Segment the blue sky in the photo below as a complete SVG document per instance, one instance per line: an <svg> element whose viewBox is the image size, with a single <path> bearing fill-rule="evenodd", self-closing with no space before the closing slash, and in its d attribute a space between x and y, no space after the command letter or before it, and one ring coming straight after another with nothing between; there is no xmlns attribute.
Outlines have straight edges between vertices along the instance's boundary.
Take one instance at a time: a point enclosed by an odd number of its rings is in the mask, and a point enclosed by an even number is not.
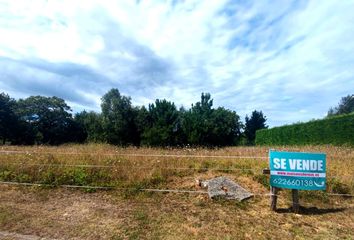
<svg viewBox="0 0 354 240"><path fill-rule="evenodd" d="M122 94L131 96L134 105L146 105L157 99L165 98L187 108L200 99L201 92L210 92L216 106L222 106L236 111L243 118L255 109L264 111L270 126L275 126L324 117L329 107L337 105L341 97L354 93L354 0L296 1L273 0L267 1L222 0L198 1L175 1L89 0L85 1L55 0L0 0L0 90L8 93L14 98L23 98L32 95L58 96L65 99L74 111L89 110L100 111L100 97L111 88L118 88Z"/></svg>

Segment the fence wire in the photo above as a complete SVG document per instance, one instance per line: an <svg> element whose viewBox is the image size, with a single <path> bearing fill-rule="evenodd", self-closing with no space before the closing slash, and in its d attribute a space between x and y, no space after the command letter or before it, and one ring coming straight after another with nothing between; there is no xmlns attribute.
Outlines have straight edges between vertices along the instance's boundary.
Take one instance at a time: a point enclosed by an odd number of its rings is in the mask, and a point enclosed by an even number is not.
<svg viewBox="0 0 354 240"><path fill-rule="evenodd" d="M44 152L22 151L1 150L0 154L9 155L17 154L36 155L40 154L61 155L93 155L106 156L129 157L141 157L186 158L212 158L235 159L268 159L268 157L258 156L243 156L235 155L237 156L225 155L187 155L165 154L132 154L110 153L85 153L63 152ZM187 170L210 171L242 171L261 172L263 169L247 168L212 168L180 167L167 167L153 166L145 167L114 165L101 165L79 164L36 164L17 162L5 163L8 164L16 164L22 167L25 166L52 167L58 167L63 168L67 167L90 168L104 168L108 169L117 168L144 169L153 169L178 170ZM108 187L104 186L96 186L64 185L60 185L36 183L31 183L0 181L0 184L11 185L33 186L56 187L73 188L92 189L111 190L109 189L129 191L130 190L136 190L150 192L180 193L197 194L207 194L207 191L203 191L180 189L163 189L141 188L123 188L111 186ZM328 196L354 197L354 195L350 194L328 193L324 193ZM271 193L254 193L253 196L264 196L268 197L274 195ZM354 178L354 176L347 175L347 176L334 176L329 175L330 178Z"/></svg>
<svg viewBox="0 0 354 240"><path fill-rule="evenodd" d="M143 188L133 188L125 187L105 186L101 186L79 185L58 185L52 184L32 183L12 182L6 181L0 181L0 184L7 185L29 186L46 187L52 187L75 188L90 189L111 190L115 190L132 191L130 190L139 191L169 193L178 193L199 194L208 194L208 191L191 190L183 189L165 189ZM265 197L274 196L280 196L280 194L264 193L252 193L253 196L267 196ZM330 196L331 196L354 197L354 195L350 194L327 193L324 194Z"/></svg>

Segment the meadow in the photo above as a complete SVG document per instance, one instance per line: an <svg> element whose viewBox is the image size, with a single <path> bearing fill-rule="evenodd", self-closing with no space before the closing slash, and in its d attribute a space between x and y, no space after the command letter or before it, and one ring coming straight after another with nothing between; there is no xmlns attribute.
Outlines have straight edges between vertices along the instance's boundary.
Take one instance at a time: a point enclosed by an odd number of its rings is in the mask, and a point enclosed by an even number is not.
<svg viewBox="0 0 354 240"><path fill-rule="evenodd" d="M301 213L297 214L291 213L291 195L289 190L282 190L279 194L278 212L271 212L269 208L269 177L262 174L262 169L267 168L269 147L183 148L144 148L128 147L124 148L101 144L89 144L85 145L64 145L59 147L41 146L1 146L0 151L0 186L2 193L0 197L0 230L52 238L89 239L233 239L282 239L286 237L298 239L311 238L316 239L352 239L354 226L353 198L346 196L354 194L354 147L318 146L271 146L277 150L312 152L322 152L327 154L327 191L300 191ZM242 203L222 200L211 200L196 183L196 179L208 179L217 176L228 176L256 195L251 199ZM12 186L4 182L43 184L43 186ZM182 190L191 192L185 193L146 191L147 190ZM73 189L68 186L85 186L81 189ZM346 194L341 197L334 194Z"/></svg>

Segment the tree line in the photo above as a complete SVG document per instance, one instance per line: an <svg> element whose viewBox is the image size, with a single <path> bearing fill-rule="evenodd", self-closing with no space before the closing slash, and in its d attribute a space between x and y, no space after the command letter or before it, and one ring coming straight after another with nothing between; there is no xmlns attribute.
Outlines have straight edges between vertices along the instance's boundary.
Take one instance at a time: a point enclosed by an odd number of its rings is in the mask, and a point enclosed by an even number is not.
<svg viewBox="0 0 354 240"><path fill-rule="evenodd" d="M244 144L254 144L256 130L266 128L266 118L261 111L253 111L250 116L246 116L244 124L236 112L223 107L213 108L213 100L209 93L202 93L200 101L192 104L190 109L177 108L175 104L165 99L159 99L147 106L133 106L130 97L121 95L118 89L113 88L102 97L101 113L84 111L77 113L73 115L71 109L63 99L56 97L32 96L25 99L15 100L5 93L0 93L0 137L2 144L11 144L22 145L41 144L56 145L67 143L100 142L123 146L133 145L138 146L228 146Z"/></svg>

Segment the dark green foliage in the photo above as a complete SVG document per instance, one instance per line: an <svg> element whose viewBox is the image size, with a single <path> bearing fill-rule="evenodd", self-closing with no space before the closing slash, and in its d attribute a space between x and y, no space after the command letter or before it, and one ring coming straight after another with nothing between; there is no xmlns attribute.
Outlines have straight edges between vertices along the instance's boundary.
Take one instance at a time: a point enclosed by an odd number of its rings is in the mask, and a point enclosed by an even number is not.
<svg viewBox="0 0 354 240"><path fill-rule="evenodd" d="M332 178L327 181L327 188L329 192L331 192L341 194L350 194L350 188L347 184L343 183L337 179L336 178Z"/></svg>
<svg viewBox="0 0 354 240"><path fill-rule="evenodd" d="M16 113L19 118L22 122L30 133L37 143L52 144L59 144L67 142L83 141L85 138L82 128L77 123L73 121L70 111L72 111L62 98L55 97L32 96L26 99L20 99L17 104Z"/></svg>
<svg viewBox="0 0 354 240"><path fill-rule="evenodd" d="M136 144L139 142L139 138L137 128L135 121L135 112L132 106L130 97L122 96L121 95L118 89L112 89L102 97L102 102L101 106L102 112L102 125L104 133L103 136L104 140L109 143L119 145L123 145Z"/></svg>
<svg viewBox="0 0 354 240"><path fill-rule="evenodd" d="M181 130L180 123L180 118L179 113L174 104L174 103L169 102L165 100L156 100L154 104L149 104L149 109L145 117L145 121L144 130L142 136L142 142L144 145L155 146L173 146L178 144L178 135Z"/></svg>
<svg viewBox="0 0 354 240"><path fill-rule="evenodd" d="M212 112L211 119L213 125L211 137L209 143L215 146L236 145L240 138L242 125L240 121L240 117L233 111L228 110L222 107L219 107Z"/></svg>
<svg viewBox="0 0 354 240"><path fill-rule="evenodd" d="M235 112L220 107L216 109L212 109L213 103L210 94L206 93L207 94L202 93L201 97L201 101L192 106L192 108L184 114L182 122L182 127L188 143L193 145L206 146L220 146L233 145L238 142L240 135L241 125L239 116Z"/></svg>
<svg viewBox="0 0 354 240"><path fill-rule="evenodd" d="M15 137L15 133L18 127L19 123L18 118L15 113L14 111L16 103L16 101L4 93L0 93L0 138L2 141L4 145L6 141L12 141Z"/></svg>
<svg viewBox="0 0 354 240"><path fill-rule="evenodd" d="M318 144L326 144L341 145L345 144L354 145L354 114L350 114L346 115L342 115L321 120L312 121L305 123L301 123L268 129L259 130L256 134L256 144L261 145L295 145Z"/></svg>
<svg viewBox="0 0 354 240"><path fill-rule="evenodd" d="M245 131L244 133L246 138L247 144L249 144L253 145L255 141L256 135L256 131L262 129L267 128L266 123L265 125L266 119L267 118L263 115L262 111L259 111L259 112L255 110L256 111L253 111L250 118L247 116L246 115L245 122Z"/></svg>
<svg viewBox="0 0 354 240"><path fill-rule="evenodd" d="M86 141L91 142L104 142L103 135L102 118L101 114L96 113L92 111L90 112L82 111L84 112L78 113L75 116L75 121L83 128L86 135L87 136Z"/></svg>
<svg viewBox="0 0 354 240"><path fill-rule="evenodd" d="M133 107L130 97L122 96L118 89L112 89L103 96L101 105L102 113L88 112L84 111L72 117L71 109L62 98L55 97L33 96L16 101L5 94L0 95L0 139L2 143L21 144L46 144L55 145L70 142L104 142L124 146L131 145L166 146L183 146L187 145L202 146L224 146L238 144L240 139L242 126L240 118L235 112L221 107L213 108L213 101L208 93L201 95L201 101L192 106L188 111L183 108L177 109L174 103L166 100L157 100L148 107Z"/></svg>
<svg viewBox="0 0 354 240"><path fill-rule="evenodd" d="M334 108L330 108L328 112L328 117L337 115L346 114L353 112L354 112L354 94L353 94L342 98L340 102L337 107Z"/></svg>
<svg viewBox="0 0 354 240"><path fill-rule="evenodd" d="M145 106L141 106L143 107L136 107L134 108L135 116L135 122L137 130L137 135L139 136L139 140L138 145L142 144L141 143L141 137L142 137L144 132L149 124L149 113Z"/></svg>
<svg viewBox="0 0 354 240"><path fill-rule="evenodd" d="M210 94L206 94L202 93L201 98L201 102L198 102L194 105L192 105L192 108L184 114L183 123L182 122L183 129L187 136L187 140L190 144L195 145L203 145L207 143L209 138L209 134L211 133L212 122L210 121L212 110L213 101L210 97Z"/></svg>

